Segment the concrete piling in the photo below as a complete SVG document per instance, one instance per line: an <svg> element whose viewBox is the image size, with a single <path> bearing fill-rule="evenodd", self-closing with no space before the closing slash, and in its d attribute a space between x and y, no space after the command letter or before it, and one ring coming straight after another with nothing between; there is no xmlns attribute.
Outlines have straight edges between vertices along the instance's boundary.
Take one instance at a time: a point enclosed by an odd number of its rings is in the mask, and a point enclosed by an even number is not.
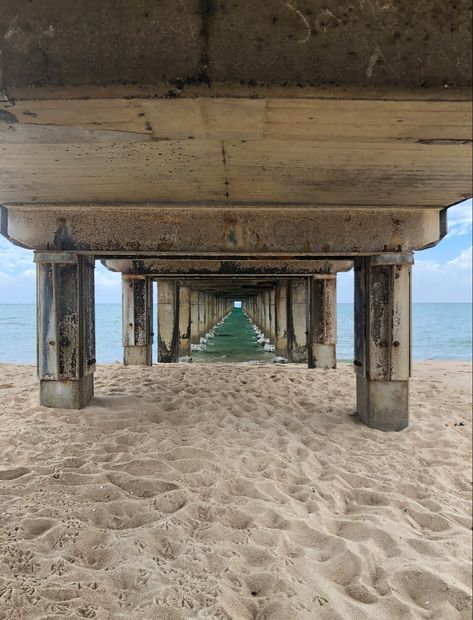
<svg viewBox="0 0 473 620"><path fill-rule="evenodd" d="M308 363L308 349L307 345L308 337L308 330L307 321L308 315L307 302L308 298L307 291L307 278L295 278L290 281L290 303L288 309L288 325L291 334L289 340L289 360L294 363Z"/></svg>
<svg viewBox="0 0 473 620"><path fill-rule="evenodd" d="M181 285L179 289L179 357L190 357L191 353L191 292L189 287Z"/></svg>
<svg viewBox="0 0 473 620"><path fill-rule="evenodd" d="M152 311L153 305L153 282L149 277L122 275L122 340L125 365L152 365L153 323Z"/></svg>
<svg viewBox="0 0 473 620"><path fill-rule="evenodd" d="M357 377L357 412L363 422L373 428L385 431L398 431L408 426L411 335L412 330L411 317L411 269L413 262L413 256L410 252L401 254L371 256L357 258L355 262L355 362Z"/></svg>
<svg viewBox="0 0 473 620"><path fill-rule="evenodd" d="M275 351L277 356L288 358L288 325L287 321L288 309L287 304L288 306L288 282L283 280L278 282L275 291Z"/></svg>
<svg viewBox="0 0 473 620"><path fill-rule="evenodd" d="M336 304L336 275L319 274L308 278L309 293L308 297L309 309L309 329L308 343L309 349L308 362L310 368L336 368L336 360L337 323Z"/></svg>
<svg viewBox="0 0 473 620"><path fill-rule="evenodd" d="M43 406L78 409L83 408L94 395L95 347L94 270L95 266L93 257L66 252L50 253L37 252L35 256L37 271L37 341L38 375L40 382L40 402Z"/></svg>
<svg viewBox="0 0 473 620"><path fill-rule="evenodd" d="M169 363L178 362L179 353L179 284L176 280L172 280L158 279L158 363Z"/></svg>

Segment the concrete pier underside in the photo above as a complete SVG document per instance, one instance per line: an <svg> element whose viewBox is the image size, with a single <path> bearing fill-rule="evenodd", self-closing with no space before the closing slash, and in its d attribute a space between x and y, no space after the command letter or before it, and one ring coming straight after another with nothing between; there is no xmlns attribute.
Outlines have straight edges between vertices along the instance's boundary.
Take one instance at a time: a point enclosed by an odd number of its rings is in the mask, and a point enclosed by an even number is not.
<svg viewBox="0 0 473 620"><path fill-rule="evenodd" d="M446 207L471 196L471 87L470 20L466 0L459 1L455 10L427 1L340 3L329 9L319 0L301 0L297 3L233 1L106 2L106 11L85 0L66 7L50 2L4 1L0 18L0 232L14 243L35 250L38 273L38 367L43 405L81 407L92 397L94 363L93 260L123 274L123 329L124 363L152 364L152 282L158 281L158 360L166 364L187 356L237 299L282 357L318 368L336 367L336 274L355 265L357 406L360 417L368 426L395 431L407 425L410 360L410 277L413 252L433 246L447 233Z"/></svg>

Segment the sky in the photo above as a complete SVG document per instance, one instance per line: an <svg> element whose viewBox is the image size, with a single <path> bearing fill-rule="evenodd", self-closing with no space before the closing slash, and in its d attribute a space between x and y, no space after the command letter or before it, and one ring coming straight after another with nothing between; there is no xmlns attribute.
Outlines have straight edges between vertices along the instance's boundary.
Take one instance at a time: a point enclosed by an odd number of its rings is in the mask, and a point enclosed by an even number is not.
<svg viewBox="0 0 473 620"><path fill-rule="evenodd" d="M448 212L448 234L436 247L415 253L415 263L413 271L413 302L441 303L446 302L472 302L472 200L470 199L450 208ZM35 303L35 269L32 252L15 246L0 235L0 303ZM121 303L121 293L120 274L109 272L97 261L96 266L96 303ZM338 275L337 298L340 303L351 303L353 299L353 271Z"/></svg>

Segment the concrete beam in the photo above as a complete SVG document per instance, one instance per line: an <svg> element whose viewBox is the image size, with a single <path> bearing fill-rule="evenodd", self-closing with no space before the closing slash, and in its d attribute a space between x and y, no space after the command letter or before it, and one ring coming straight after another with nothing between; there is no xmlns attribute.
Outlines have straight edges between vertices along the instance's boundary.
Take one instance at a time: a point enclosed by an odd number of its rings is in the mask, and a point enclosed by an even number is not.
<svg viewBox="0 0 473 620"><path fill-rule="evenodd" d="M432 246L447 232L444 212L434 209L412 209L276 208L228 208L222 205L218 208L165 207L136 205L116 207L102 205L91 207L69 208L65 206L34 206L1 207L1 233L19 246L45 251L70 251L89 252L103 257L107 255L161 256L204 257L235 258L243 256L261 257L302 256L307 258L332 257L345 258L362 254L377 254L387 252L403 252Z"/></svg>
<svg viewBox="0 0 473 620"><path fill-rule="evenodd" d="M169 259L165 258L153 259L144 258L140 259L106 259L102 261L105 266L112 271L128 274L137 274L153 276L189 277L194 276L222 276L289 275L300 276L321 273L328 274L351 270L352 266L352 261L288 259L283 258L258 260L254 259L227 260L207 259Z"/></svg>
<svg viewBox="0 0 473 620"><path fill-rule="evenodd" d="M93 376L95 366L94 260L87 257L64 253L55 257L49 254L36 253L35 258L37 269L37 322L38 376L40 380L40 403L46 407L79 409L84 407L93 396Z"/></svg>
<svg viewBox="0 0 473 620"><path fill-rule="evenodd" d="M2 153L2 176L0 180L0 204L73 205L78 210L84 205L148 204L153 205L237 207L242 205L259 206L358 208L443 208L471 195L471 104L457 99L415 102L416 92L406 101L380 101L380 93L371 100L358 93L351 100L344 89L329 99L312 98L296 99L214 98L150 100L86 98L81 91L76 99L39 101L34 88L34 100L0 103L0 141Z"/></svg>
<svg viewBox="0 0 473 620"><path fill-rule="evenodd" d="M70 85L98 85L117 84L154 85L153 94L167 92L175 96L195 85L226 84L311 84L425 86L471 83L470 20L468 0L458 0L454 12L448 4L435 6L428 0L380 3L375 0L354 4L344 0L328 9L322 0L299 0L295 9L291 4L272 0L256 4L250 0L209 2L194 0L178 3L169 0L157 3L150 0L125 0L119 3L109 1L101 8L91 0L80 0L67 6L48 0L38 3L3 0L0 27L4 60L4 87L9 93L16 87L53 87L60 90Z"/></svg>
<svg viewBox="0 0 473 620"><path fill-rule="evenodd" d="M411 366L411 267L414 259L410 253L398 257L396 262L389 263L385 257L368 257L357 259L355 270L355 364L357 372L357 412L364 423L373 428L385 431L398 431L408 426L409 404L409 381Z"/></svg>

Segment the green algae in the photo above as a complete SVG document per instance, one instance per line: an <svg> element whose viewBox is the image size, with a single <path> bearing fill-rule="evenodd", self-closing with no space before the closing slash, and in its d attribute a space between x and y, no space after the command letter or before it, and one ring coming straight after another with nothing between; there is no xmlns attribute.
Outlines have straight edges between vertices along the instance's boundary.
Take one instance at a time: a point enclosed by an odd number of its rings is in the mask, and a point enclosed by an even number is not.
<svg viewBox="0 0 473 620"><path fill-rule="evenodd" d="M223 324L216 329L214 338L209 339L206 351L192 353L193 362L219 363L226 362L248 362L252 361L271 362L275 354L264 351L262 346L257 343L257 336L250 321L244 313L241 308L234 308Z"/></svg>

